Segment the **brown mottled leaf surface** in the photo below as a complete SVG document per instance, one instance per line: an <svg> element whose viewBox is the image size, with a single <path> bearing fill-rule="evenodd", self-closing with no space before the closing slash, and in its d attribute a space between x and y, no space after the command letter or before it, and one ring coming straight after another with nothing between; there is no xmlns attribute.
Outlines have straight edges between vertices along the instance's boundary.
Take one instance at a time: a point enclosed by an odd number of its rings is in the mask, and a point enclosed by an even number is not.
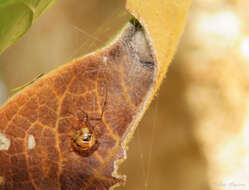
<svg viewBox="0 0 249 190"><path fill-rule="evenodd" d="M125 159L125 151L122 147L123 140L127 140L129 128L136 118L139 111L145 108L143 104L153 84L154 65L148 56L140 55L134 37L137 31L133 25L128 24L121 35L109 47L74 61L48 74L20 92L9 100L5 105L0 108L0 162L0 189L107 189L125 178L118 178L115 168L115 161ZM72 137L76 131L79 118L86 112L90 123L93 128L98 144L97 149L87 156L79 155L72 147ZM2 139L8 139L11 143L5 150L1 144L7 143ZM33 146L29 145L31 136L34 141ZM101 117L100 121L92 119Z"/></svg>

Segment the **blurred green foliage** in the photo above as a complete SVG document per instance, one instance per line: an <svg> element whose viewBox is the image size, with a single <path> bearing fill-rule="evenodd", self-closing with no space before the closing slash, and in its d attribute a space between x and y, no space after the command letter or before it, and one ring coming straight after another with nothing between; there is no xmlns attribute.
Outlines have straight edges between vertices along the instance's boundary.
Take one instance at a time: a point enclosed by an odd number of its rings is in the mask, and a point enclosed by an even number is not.
<svg viewBox="0 0 249 190"><path fill-rule="evenodd" d="M7 48L11 45L15 43L30 27L36 18L37 18L50 6L56 1L54 0L0 0L0 54Z"/></svg>

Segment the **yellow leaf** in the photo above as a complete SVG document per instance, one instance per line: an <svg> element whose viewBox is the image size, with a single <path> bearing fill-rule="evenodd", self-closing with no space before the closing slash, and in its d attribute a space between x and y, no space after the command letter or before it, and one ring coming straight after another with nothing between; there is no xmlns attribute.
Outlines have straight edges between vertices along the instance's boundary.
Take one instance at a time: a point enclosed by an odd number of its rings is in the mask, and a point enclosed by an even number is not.
<svg viewBox="0 0 249 190"><path fill-rule="evenodd" d="M164 77L168 67L172 59L174 54L180 37L183 31L184 26L187 15L191 2L191 0L135 0L127 0L126 6L128 11L133 15L140 21L147 32L152 44L152 48L154 51L154 56L157 62L157 74L156 85L154 90L157 90L161 82Z"/></svg>

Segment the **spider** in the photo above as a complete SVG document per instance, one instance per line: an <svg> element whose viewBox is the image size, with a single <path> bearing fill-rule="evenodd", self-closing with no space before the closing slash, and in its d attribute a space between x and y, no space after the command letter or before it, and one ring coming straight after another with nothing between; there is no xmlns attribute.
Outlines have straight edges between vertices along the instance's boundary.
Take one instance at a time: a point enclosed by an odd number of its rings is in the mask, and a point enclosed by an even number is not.
<svg viewBox="0 0 249 190"><path fill-rule="evenodd" d="M77 130L73 136L72 137L72 146L74 150L78 153L83 156L87 156L94 152L98 147L99 143L98 144L97 136L94 130L94 127L90 124L88 114L82 110L80 110L80 118L78 115L77 119L78 118ZM100 117L98 118L90 118L90 120L102 121L102 119L107 101L107 92L106 90L104 103L102 107L102 112Z"/></svg>
<svg viewBox="0 0 249 190"><path fill-rule="evenodd" d="M75 133L72 138L72 145L74 150L78 153L82 155L88 155L97 149L98 143L96 136L95 132L94 134L93 125L92 127L89 121L88 116L84 111L83 113L83 120L82 118L78 119L78 128L79 128ZM92 120L101 120L102 118L103 117L94 119Z"/></svg>

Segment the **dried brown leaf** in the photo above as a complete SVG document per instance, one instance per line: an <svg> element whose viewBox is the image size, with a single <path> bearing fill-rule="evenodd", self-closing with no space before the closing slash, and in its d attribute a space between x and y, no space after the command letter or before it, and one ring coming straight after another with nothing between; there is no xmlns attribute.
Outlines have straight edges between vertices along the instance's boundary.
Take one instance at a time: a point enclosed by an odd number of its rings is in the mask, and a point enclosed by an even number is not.
<svg viewBox="0 0 249 190"><path fill-rule="evenodd" d="M6 144L6 139L10 141L9 146L0 149L0 175L3 181L0 185L3 189L81 189L107 189L111 186L125 179L115 174L115 162L125 158L125 152L121 145L141 108L146 97L153 83L154 67L151 56L145 57L139 54L136 38L144 38L143 33L135 28L132 24L128 24L112 45L98 52L76 60L50 73L23 90L8 101L0 110L0 126L1 142ZM87 150L82 153L73 148L73 139L79 128L83 127L85 115L89 116L87 122L96 138L96 148Z"/></svg>

